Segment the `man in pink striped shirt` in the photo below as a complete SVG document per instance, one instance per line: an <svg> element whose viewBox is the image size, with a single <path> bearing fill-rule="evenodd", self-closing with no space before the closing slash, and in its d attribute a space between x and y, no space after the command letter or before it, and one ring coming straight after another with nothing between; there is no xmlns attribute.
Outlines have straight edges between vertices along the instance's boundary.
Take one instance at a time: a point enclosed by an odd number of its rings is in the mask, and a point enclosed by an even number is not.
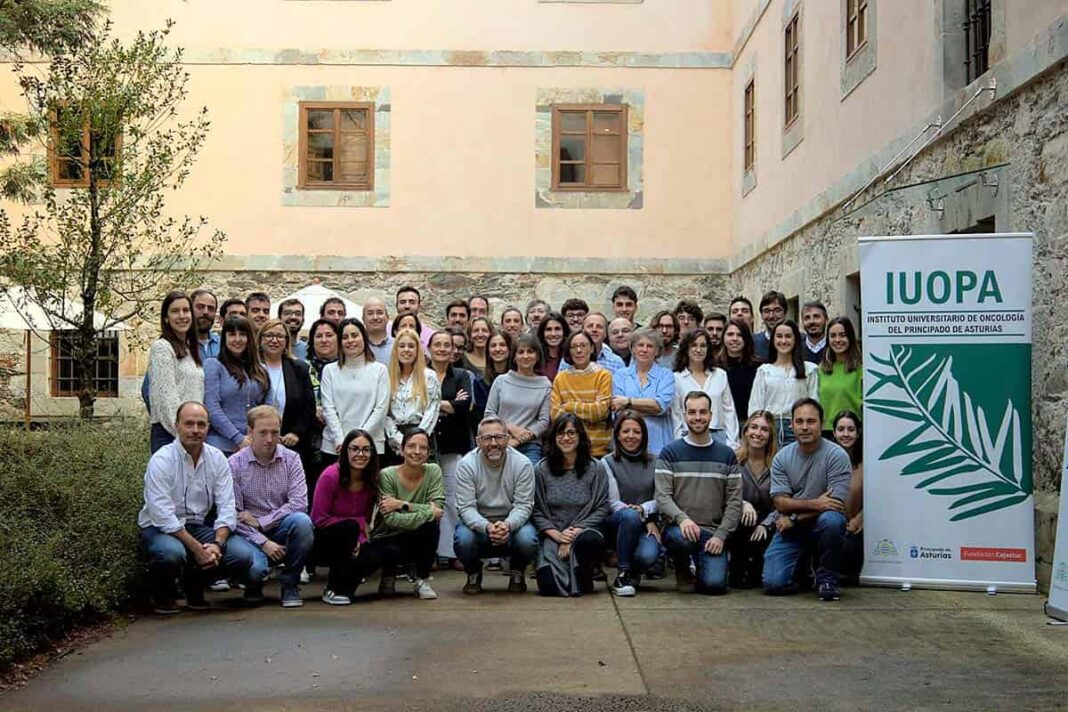
<svg viewBox="0 0 1068 712"><path fill-rule="evenodd" d="M230 545L231 554L240 556L248 575L244 597L249 602L263 601L262 586L271 564L284 566L280 575L281 587L281 605L286 608L298 607L304 604L299 592L300 576L314 543L314 529L310 518L306 513L308 502L306 481L299 455L280 444L280 415L272 405L262 405L249 410L247 417L251 444L228 458L234 481L234 491L237 514L236 535Z"/></svg>

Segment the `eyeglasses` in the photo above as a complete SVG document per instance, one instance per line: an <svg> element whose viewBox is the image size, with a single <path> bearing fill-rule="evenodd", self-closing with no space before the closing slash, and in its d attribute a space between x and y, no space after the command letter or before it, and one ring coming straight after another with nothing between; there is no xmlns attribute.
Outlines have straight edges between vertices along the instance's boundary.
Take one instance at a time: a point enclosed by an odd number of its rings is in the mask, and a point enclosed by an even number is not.
<svg viewBox="0 0 1068 712"><path fill-rule="evenodd" d="M779 307L765 307L760 310L761 315L783 315L785 312L783 308Z"/></svg>
<svg viewBox="0 0 1068 712"><path fill-rule="evenodd" d="M370 455L372 451L372 448L367 446L350 446L348 449L348 453L356 455Z"/></svg>
<svg viewBox="0 0 1068 712"><path fill-rule="evenodd" d="M286 339L286 335L282 334L272 333L266 333L261 336L264 341L283 341Z"/></svg>
<svg viewBox="0 0 1068 712"><path fill-rule="evenodd" d="M479 439L483 442L503 442L507 440L509 436L502 434L487 434L479 436Z"/></svg>
<svg viewBox="0 0 1068 712"><path fill-rule="evenodd" d="M578 438L578 431L573 429L559 431L556 435L557 438Z"/></svg>

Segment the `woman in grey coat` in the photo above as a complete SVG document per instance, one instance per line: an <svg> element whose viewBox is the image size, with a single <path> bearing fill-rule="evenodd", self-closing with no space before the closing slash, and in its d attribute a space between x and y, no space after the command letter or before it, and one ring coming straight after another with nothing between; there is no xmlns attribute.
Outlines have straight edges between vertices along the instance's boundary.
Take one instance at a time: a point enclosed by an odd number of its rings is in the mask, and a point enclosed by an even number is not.
<svg viewBox="0 0 1068 712"><path fill-rule="evenodd" d="M592 458L590 441L581 420L571 414L563 414L554 421L546 437L546 455L536 467L535 501L531 520L540 535L540 546L537 564L537 583L540 594L548 596L577 596L593 591L593 573L596 566L604 557L605 541L598 527L610 512L607 474Z"/></svg>

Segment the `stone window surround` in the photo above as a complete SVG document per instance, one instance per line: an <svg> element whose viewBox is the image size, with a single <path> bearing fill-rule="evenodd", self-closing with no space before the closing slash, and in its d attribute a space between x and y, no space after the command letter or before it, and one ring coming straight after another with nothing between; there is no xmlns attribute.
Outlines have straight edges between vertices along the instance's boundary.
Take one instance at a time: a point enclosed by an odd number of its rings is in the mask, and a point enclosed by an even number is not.
<svg viewBox="0 0 1068 712"><path fill-rule="evenodd" d="M282 205L287 206L318 207L386 207L390 206L391 161L390 120L391 114L390 91L387 87L332 86L295 86L286 88L283 104L283 130ZM372 190L331 190L325 189L303 190L298 187L299 105L307 101L366 102L374 104L374 184Z"/></svg>
<svg viewBox="0 0 1068 712"><path fill-rule="evenodd" d="M739 163L743 168L741 187L741 194L743 198L751 192L757 185L757 169L759 162L760 151L758 138L759 134L759 124L761 113L758 106L760 91L756 81L757 59L756 53L751 53L743 70L742 80L740 86L739 104L742 108L742 118L738 144L740 148L740 159ZM746 170L744 166L745 161L744 152L745 131L744 124L744 113L745 91L751 81L754 88L754 161L752 167Z"/></svg>
<svg viewBox="0 0 1068 712"><path fill-rule="evenodd" d="M841 0L842 5L841 22L841 100L845 100L860 83L876 69L877 57L877 28L878 0L867 0L866 33L865 41L851 56L847 56L847 12L848 0Z"/></svg>
<svg viewBox="0 0 1068 712"><path fill-rule="evenodd" d="M539 87L537 91L535 110L535 192L534 201L537 208L589 209L641 209L643 205L643 169L645 110L644 91L613 88L553 88ZM592 191L552 191L552 104L627 104L628 131L627 150L627 190L610 192Z"/></svg>
<svg viewBox="0 0 1068 712"><path fill-rule="evenodd" d="M942 88L943 102L948 96L967 85L964 63L964 31L962 26L965 0L934 0L935 19L938 25L935 53L935 57L942 56L941 64L935 61L936 85ZM991 68L1005 57L1007 52L1005 28L1006 4L1007 0L991 0L991 35L988 51L989 64Z"/></svg>
<svg viewBox="0 0 1068 712"><path fill-rule="evenodd" d="M785 97L785 74L782 69L785 65L785 48L783 42L786 28L796 16L798 20L799 35L798 44L799 48L798 59L800 65L798 69L800 98L798 113L792 122L782 130L782 141L781 158L785 159L802 141L804 137L804 69L806 64L804 60L805 48L803 40L805 24L804 15L804 6L801 0L787 0L783 3L780 36L780 46L782 50L779 75L782 79L780 97Z"/></svg>

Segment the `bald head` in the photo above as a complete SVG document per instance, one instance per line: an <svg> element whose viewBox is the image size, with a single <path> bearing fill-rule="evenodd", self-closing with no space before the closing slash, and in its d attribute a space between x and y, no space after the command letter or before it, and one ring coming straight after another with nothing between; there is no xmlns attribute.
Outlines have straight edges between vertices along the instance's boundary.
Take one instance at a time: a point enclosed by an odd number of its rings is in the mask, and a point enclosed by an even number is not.
<svg viewBox="0 0 1068 712"><path fill-rule="evenodd" d="M369 334L376 342L385 337L389 320L388 309L385 302L381 298L371 297L364 301L362 312L363 318L363 322Z"/></svg>
<svg viewBox="0 0 1068 712"><path fill-rule="evenodd" d="M618 354L625 354L630 352L630 339L634 328L632 323L629 318L617 317L610 322L608 328L608 339L610 347Z"/></svg>

